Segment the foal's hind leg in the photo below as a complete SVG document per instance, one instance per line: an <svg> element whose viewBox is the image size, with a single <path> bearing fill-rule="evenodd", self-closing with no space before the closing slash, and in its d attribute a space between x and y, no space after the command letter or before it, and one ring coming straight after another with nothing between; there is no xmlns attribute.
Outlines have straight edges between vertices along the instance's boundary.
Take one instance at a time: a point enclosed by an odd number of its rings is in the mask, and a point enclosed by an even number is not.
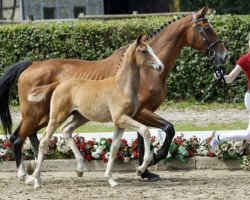
<svg viewBox="0 0 250 200"><path fill-rule="evenodd" d="M111 186L112 187L117 185L117 184L112 177L111 171L112 169L115 158L116 155L120 147L120 141L122 137L124 130L125 129L120 128L116 128L115 132L114 133L112 144L110 150L110 154L107 165L105 173L105 176L108 180Z"/></svg>
<svg viewBox="0 0 250 200"><path fill-rule="evenodd" d="M72 149L73 152L77 161L77 176L80 177L83 175L83 159L82 155L76 145L72 137L72 134L75 129L89 121L87 119L83 117L79 114L73 114L73 116L69 118L69 119L66 123L61 129L61 131L71 149Z"/></svg>
<svg viewBox="0 0 250 200"><path fill-rule="evenodd" d="M144 140L145 153L144 156L142 165L138 167L138 175L139 175L145 171L148 165L152 159L153 158L151 153L150 150L150 139L151 135L149 131L148 127L134 120L130 117L126 115L122 115L115 123L116 123L118 127L127 128L136 131L140 133Z"/></svg>
<svg viewBox="0 0 250 200"><path fill-rule="evenodd" d="M46 129L46 131L45 135L41 140L39 146L39 150L37 162L36 168L33 174L32 175L34 179L34 188L37 188L41 186L40 176L42 163L43 161L44 155L49 143L49 141L51 138L56 129L61 125L60 121L53 118L51 118L49 123ZM27 180L30 181L32 180Z"/></svg>

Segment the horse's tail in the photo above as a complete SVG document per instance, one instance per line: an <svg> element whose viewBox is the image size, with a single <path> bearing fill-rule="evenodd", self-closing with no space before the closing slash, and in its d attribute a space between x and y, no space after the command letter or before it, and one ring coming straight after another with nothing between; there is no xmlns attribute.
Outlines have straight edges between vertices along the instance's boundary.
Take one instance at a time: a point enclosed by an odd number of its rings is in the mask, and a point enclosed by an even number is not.
<svg viewBox="0 0 250 200"><path fill-rule="evenodd" d="M35 102L40 102L45 99L47 94L51 91L55 89L59 84L60 83L53 83L49 84L41 86L36 87L33 89L31 91L28 96L28 101Z"/></svg>
<svg viewBox="0 0 250 200"><path fill-rule="evenodd" d="M11 134L12 125L12 121L10 112L9 107L9 95L12 87L16 82L18 78L25 69L29 67L32 63L31 61L21 61L11 66L6 70L4 74L0 79L0 117L4 131L4 132L6 135Z"/></svg>

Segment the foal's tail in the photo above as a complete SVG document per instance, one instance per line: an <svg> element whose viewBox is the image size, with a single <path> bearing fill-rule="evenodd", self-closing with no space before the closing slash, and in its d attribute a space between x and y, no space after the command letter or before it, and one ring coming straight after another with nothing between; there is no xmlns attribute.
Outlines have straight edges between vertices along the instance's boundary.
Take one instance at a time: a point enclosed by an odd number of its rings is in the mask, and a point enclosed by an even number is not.
<svg viewBox="0 0 250 200"><path fill-rule="evenodd" d="M28 96L28 101L35 102L40 102L45 99L46 96L50 91L55 89L59 84L60 83L53 83L49 84L41 86L36 87L33 89L31 91Z"/></svg>
<svg viewBox="0 0 250 200"><path fill-rule="evenodd" d="M29 67L32 63L31 61L21 61L11 66L7 69L2 77L0 77L0 117L4 131L4 132L6 135L11 134L12 125L12 121L10 112L9 107L9 97L10 91L12 87L16 82L18 78L25 69Z"/></svg>

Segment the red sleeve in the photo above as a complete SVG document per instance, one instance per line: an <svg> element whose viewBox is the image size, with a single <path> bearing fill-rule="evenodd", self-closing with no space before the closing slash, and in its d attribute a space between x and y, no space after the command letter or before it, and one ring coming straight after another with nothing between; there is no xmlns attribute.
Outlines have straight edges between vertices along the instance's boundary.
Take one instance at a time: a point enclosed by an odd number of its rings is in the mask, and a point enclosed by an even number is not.
<svg viewBox="0 0 250 200"><path fill-rule="evenodd" d="M248 66L249 65L248 61L250 57L250 52L246 53L248 54L245 54L239 58L236 62L236 64L238 64L244 71Z"/></svg>

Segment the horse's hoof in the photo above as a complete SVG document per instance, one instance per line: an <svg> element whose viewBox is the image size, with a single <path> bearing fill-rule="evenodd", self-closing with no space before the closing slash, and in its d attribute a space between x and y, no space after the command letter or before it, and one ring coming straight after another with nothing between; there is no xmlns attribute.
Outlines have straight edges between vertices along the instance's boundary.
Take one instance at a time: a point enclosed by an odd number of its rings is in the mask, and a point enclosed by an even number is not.
<svg viewBox="0 0 250 200"><path fill-rule="evenodd" d="M82 177L83 176L83 172L77 171L76 172L76 173L78 177Z"/></svg>
<svg viewBox="0 0 250 200"><path fill-rule="evenodd" d="M36 163L32 162L29 162L27 165L27 171L28 175L34 174L33 173L35 169L35 165L34 164Z"/></svg>

